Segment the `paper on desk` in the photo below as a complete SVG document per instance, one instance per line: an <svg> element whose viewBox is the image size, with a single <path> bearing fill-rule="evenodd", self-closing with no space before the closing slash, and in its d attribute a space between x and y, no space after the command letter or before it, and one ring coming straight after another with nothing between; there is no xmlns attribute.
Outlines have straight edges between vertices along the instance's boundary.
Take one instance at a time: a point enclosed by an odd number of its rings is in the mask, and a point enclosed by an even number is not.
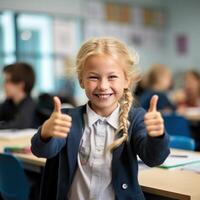
<svg viewBox="0 0 200 200"><path fill-rule="evenodd" d="M181 167L182 170L191 171L195 172L200 173L200 162L195 163L189 164L182 166L184 167Z"/></svg>
<svg viewBox="0 0 200 200"><path fill-rule="evenodd" d="M37 131L37 129L14 129L16 130L10 129L3 129L5 130L0 130L0 139L6 140L10 140L18 138L21 138L29 136L33 136Z"/></svg>
<svg viewBox="0 0 200 200"><path fill-rule="evenodd" d="M199 162L200 164L200 155L198 155L189 154L187 155L182 157L180 156L179 158L177 154L177 157L173 157L169 155L168 157L163 164L158 167L165 168L170 168L182 166L187 165L185 164L197 163Z"/></svg>

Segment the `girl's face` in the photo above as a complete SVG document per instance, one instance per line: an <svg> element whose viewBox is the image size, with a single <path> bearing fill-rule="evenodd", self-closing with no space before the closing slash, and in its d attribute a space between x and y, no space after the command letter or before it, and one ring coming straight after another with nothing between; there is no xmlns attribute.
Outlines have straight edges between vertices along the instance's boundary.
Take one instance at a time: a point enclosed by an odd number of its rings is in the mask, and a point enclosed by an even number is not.
<svg viewBox="0 0 200 200"><path fill-rule="evenodd" d="M169 90L172 84L172 76L170 72L166 71L161 75L162 80L161 78L159 85L160 83L160 86L164 91Z"/></svg>
<svg viewBox="0 0 200 200"><path fill-rule="evenodd" d="M100 55L96 56L92 56L88 58L84 67L82 75L82 79L80 82L81 87L85 90L86 94L90 101L92 109L98 114L102 116L106 116L110 115L117 106L120 99L123 95L124 89L128 87L128 81L125 77L124 73L123 68L117 61L110 57L106 55Z"/></svg>

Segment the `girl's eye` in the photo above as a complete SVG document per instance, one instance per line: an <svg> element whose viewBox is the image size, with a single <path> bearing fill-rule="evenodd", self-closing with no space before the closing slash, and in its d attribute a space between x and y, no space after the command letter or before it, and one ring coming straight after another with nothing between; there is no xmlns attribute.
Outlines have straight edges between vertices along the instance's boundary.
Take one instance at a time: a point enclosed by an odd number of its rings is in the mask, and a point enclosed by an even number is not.
<svg viewBox="0 0 200 200"><path fill-rule="evenodd" d="M89 76L88 79L91 80L97 80L99 78L95 76Z"/></svg>
<svg viewBox="0 0 200 200"><path fill-rule="evenodd" d="M113 80L117 78L117 76L115 75L111 75L113 76L109 76L109 80Z"/></svg>

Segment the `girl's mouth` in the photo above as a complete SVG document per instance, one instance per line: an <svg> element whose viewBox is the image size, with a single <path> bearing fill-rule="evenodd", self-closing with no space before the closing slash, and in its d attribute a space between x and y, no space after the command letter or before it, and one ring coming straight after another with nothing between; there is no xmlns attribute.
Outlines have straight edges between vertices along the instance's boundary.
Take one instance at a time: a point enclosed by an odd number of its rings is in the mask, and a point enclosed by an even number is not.
<svg viewBox="0 0 200 200"><path fill-rule="evenodd" d="M113 94L95 94L95 96L96 96L100 99L105 100L103 99L107 99Z"/></svg>

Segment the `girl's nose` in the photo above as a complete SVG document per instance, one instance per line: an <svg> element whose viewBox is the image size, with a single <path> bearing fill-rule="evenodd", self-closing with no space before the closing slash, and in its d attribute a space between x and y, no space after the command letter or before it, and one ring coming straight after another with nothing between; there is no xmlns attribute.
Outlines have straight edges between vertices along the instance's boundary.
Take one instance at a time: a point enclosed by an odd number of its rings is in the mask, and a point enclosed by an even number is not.
<svg viewBox="0 0 200 200"><path fill-rule="evenodd" d="M109 81L107 79L103 79L99 81L98 85L98 89L105 90L109 88Z"/></svg>

